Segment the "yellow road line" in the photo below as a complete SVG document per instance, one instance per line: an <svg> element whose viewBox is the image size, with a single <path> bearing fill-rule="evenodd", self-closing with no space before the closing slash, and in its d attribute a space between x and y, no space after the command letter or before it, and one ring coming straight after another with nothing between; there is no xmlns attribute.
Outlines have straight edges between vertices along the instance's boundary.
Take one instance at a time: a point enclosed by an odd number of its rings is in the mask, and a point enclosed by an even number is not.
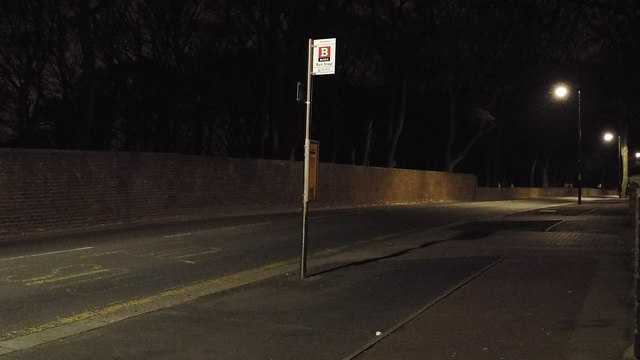
<svg viewBox="0 0 640 360"><path fill-rule="evenodd" d="M24 337L78 322L91 319L108 324L163 308L176 305L224 290L261 280L295 269L296 261L289 260L270 264L265 266L233 274L169 289L155 294L128 301L117 303L101 308L82 312L68 316L59 318L53 321L37 326L14 330L2 333L0 339L9 339L0 342L0 347L10 347L12 340L17 337ZM52 336L44 336L48 339Z"/></svg>
<svg viewBox="0 0 640 360"><path fill-rule="evenodd" d="M25 285L30 286L46 284L55 282L59 282L88 276L108 272L112 269L98 269L100 270L95 270L81 273L64 276L48 278L37 280L25 282Z"/></svg>
<svg viewBox="0 0 640 360"><path fill-rule="evenodd" d="M104 269L101 265L93 264L73 264L75 265L64 266L55 268L49 273L43 276L20 279L13 275L7 276L1 279L2 281L14 283L22 283L28 286L38 285L78 278L111 271L110 269Z"/></svg>
<svg viewBox="0 0 640 360"><path fill-rule="evenodd" d="M41 325L8 331L0 334L0 355L32 347L71 336L123 320L161 309L177 305L225 290L235 288L289 272L297 271L300 258L295 258L268 264L263 266L216 278L193 283L168 289L155 294L119 303L115 303L102 308L86 311L60 318ZM332 255L338 255L342 250L355 249L372 242L363 241L355 244L328 249L312 254L309 259L318 259L324 256L329 256L329 262ZM377 241L389 240L399 236L406 236L410 231L380 236Z"/></svg>

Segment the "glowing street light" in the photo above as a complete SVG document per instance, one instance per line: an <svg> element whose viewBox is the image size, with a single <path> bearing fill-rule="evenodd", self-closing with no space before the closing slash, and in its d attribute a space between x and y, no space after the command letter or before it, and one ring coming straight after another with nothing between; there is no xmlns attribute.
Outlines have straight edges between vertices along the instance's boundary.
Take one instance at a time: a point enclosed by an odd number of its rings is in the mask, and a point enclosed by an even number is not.
<svg viewBox="0 0 640 360"><path fill-rule="evenodd" d="M611 142L613 140L614 136L612 133L608 133L608 132L603 135L603 139L607 142Z"/></svg>
<svg viewBox="0 0 640 360"><path fill-rule="evenodd" d="M582 137L581 114L581 91L577 90L578 122L578 160L577 158L578 168L577 180L578 188L578 204L582 204L582 163L581 159ZM557 84L553 91L554 96L558 99L563 100L568 98L571 91L568 86L561 84Z"/></svg>
<svg viewBox="0 0 640 360"><path fill-rule="evenodd" d="M618 152L617 163L617 172L618 190L619 198L622 198L622 180L621 163L623 163L622 155L621 136L616 136L612 133L606 132L603 136L604 141L608 142L612 142L615 137L617 137Z"/></svg>
<svg viewBox="0 0 640 360"><path fill-rule="evenodd" d="M554 95L558 98L562 99L567 97L569 91L567 87L563 85L558 85L554 90Z"/></svg>

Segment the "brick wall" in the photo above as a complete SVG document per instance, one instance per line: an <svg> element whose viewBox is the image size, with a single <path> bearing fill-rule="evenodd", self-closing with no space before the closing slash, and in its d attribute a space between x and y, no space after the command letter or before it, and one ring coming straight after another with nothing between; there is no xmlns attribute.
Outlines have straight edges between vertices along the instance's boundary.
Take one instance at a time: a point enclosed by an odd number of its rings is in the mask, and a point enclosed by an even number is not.
<svg viewBox="0 0 640 360"><path fill-rule="evenodd" d="M170 217L212 216L230 213L277 211L292 211L301 207L302 164L298 162L189 156L173 154L0 149L0 235L75 227L131 222ZM476 191L476 178L472 175L441 173L437 172L321 164L319 171L319 198L310 207L325 207L474 200Z"/></svg>
<svg viewBox="0 0 640 360"><path fill-rule="evenodd" d="M476 193L476 179L474 175L426 171L351 166L331 164L321 164L319 171L319 184L317 206L345 206L379 204L417 203L459 201L471 201L475 199Z"/></svg>

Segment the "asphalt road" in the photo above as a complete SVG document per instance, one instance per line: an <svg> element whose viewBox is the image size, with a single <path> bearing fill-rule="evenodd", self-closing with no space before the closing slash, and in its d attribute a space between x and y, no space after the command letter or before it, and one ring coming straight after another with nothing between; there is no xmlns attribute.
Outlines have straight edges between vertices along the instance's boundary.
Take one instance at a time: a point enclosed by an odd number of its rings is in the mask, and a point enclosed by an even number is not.
<svg viewBox="0 0 640 360"><path fill-rule="evenodd" d="M228 278L242 273L257 272L282 266L283 271L294 271L300 252L301 221L299 213L236 217L124 227L81 233L60 233L23 238L23 242L4 239L0 243L0 341L23 337L102 313L108 313L107 309L121 308L146 302L154 296L208 281ZM309 258L335 254L360 246L445 227L460 231L461 236L474 236L478 233L465 233L465 224L561 204L562 200L541 200L428 205L424 206L390 206L326 211L312 210L309 222ZM443 290L456 283L469 273L496 260L488 259L461 272L443 271ZM550 230L563 224L552 221L541 225ZM312 269L310 273L331 271L331 267Z"/></svg>

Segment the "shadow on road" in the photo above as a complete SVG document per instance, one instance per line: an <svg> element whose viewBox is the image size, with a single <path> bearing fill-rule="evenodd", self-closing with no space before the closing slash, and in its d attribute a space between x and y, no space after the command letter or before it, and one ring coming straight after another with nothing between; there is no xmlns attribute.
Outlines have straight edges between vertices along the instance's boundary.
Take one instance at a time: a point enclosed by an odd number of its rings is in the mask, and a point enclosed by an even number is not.
<svg viewBox="0 0 640 360"><path fill-rule="evenodd" d="M348 268L361 266L379 261L386 260L402 256L416 250L422 249L453 240L459 241L462 240L478 240L489 236L494 233L491 231L480 230L478 231L464 231L452 237L447 239L425 242L417 246L402 250L386 255L382 256L348 263L312 274L308 277L313 277Z"/></svg>

